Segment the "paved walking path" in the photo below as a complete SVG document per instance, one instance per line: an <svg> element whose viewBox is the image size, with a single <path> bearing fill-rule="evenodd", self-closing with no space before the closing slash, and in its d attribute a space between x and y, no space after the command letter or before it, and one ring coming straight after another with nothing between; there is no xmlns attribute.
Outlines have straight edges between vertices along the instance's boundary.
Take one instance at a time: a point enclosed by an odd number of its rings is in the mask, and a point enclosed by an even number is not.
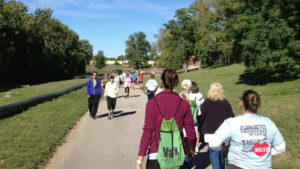
<svg viewBox="0 0 300 169"><path fill-rule="evenodd" d="M130 92L131 98L124 98L124 88L121 88L119 94L115 111L116 111L115 117L111 120L107 119L106 101L102 100L100 103L97 115L97 119L94 120L89 117L89 113L85 114L71 131L65 139L65 143L60 146L54 154L53 158L49 161L46 167L48 169L132 169L136 167L136 160L144 121L145 109L147 98L140 89L132 90ZM196 169L202 169L209 165L209 160L206 152L195 155L204 160L198 161L200 160L194 161L197 165ZM144 167L146 161L144 159Z"/></svg>

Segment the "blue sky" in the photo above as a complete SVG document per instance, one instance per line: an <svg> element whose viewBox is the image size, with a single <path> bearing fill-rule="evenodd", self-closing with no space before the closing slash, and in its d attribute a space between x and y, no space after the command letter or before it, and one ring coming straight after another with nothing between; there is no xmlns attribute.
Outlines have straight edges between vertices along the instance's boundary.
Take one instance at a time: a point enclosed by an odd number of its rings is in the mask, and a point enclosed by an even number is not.
<svg viewBox="0 0 300 169"><path fill-rule="evenodd" d="M81 39L87 39L94 47L94 54L96 54L98 50L103 50L107 58L108 57L116 57L120 55L124 55L126 46L124 41L128 40L129 35L139 31L144 32L147 36L147 40L151 42L156 40L153 34L157 34L160 28L162 28L164 23L173 18L176 10L180 8L187 7L194 1L192 0L19 0L29 7L30 12L32 12L37 8L51 8L53 11L53 17L58 19L67 25L79 35Z"/></svg>

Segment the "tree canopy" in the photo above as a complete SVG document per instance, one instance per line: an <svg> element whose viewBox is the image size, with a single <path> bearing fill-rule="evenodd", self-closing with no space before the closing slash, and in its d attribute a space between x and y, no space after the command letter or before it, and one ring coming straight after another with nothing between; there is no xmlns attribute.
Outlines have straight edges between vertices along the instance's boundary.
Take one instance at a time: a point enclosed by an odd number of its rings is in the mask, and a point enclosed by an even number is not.
<svg viewBox="0 0 300 169"><path fill-rule="evenodd" d="M98 52L94 57L96 61L96 68L100 68L99 69L103 67L105 67L105 61L106 59L103 51L101 50L98 51Z"/></svg>
<svg viewBox="0 0 300 169"><path fill-rule="evenodd" d="M245 71L256 72L263 72L268 71L279 76L292 77L298 76L300 72L300 44L299 7L300 5L298 1L278 1L264 0L260 1L218 0L196 0L187 8L183 8L176 11L174 18L170 20L161 28L156 36L158 53L157 58L160 65L166 67L181 68L183 64L187 62L190 56L195 55L204 65L223 64L229 64L239 62L244 62L248 69Z"/></svg>
<svg viewBox="0 0 300 169"><path fill-rule="evenodd" d="M150 44L146 39L146 35L142 32L136 32L138 33L131 34L126 42L126 51L125 49L126 54L126 58L129 60L130 64L136 68L141 68L144 63L149 60Z"/></svg>
<svg viewBox="0 0 300 169"><path fill-rule="evenodd" d="M75 75L85 73L85 66L92 57L93 46L86 40L79 40L79 36L66 25L62 23L58 20L51 17L53 11L50 9L38 9L33 13L28 13L28 8L20 2L13 1L5 2L4 0L0 0L0 68L0 79L1 83L22 83L46 81L69 78Z"/></svg>

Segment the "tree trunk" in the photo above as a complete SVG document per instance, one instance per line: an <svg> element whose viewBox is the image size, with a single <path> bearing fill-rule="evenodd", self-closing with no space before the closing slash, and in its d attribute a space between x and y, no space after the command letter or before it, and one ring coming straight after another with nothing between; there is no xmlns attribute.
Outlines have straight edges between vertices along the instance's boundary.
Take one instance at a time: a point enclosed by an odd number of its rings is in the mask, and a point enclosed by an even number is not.
<svg viewBox="0 0 300 169"><path fill-rule="evenodd" d="M199 70L202 69L202 62L203 61L199 60Z"/></svg>
<svg viewBox="0 0 300 169"><path fill-rule="evenodd" d="M188 59L189 58L185 57L185 62L183 68L184 66L185 73L187 73L188 69Z"/></svg>
<svg viewBox="0 0 300 169"><path fill-rule="evenodd" d="M230 64L230 55L227 55L227 64Z"/></svg>

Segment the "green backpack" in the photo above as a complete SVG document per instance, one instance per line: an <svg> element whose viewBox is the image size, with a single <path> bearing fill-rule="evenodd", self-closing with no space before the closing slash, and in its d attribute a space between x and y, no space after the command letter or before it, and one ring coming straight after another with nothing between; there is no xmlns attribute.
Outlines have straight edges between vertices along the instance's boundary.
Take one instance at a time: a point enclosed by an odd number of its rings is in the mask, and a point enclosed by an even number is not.
<svg viewBox="0 0 300 169"><path fill-rule="evenodd" d="M162 117L162 121L160 129L160 140L157 155L157 159L159 163L161 169L177 169L181 167L183 163L186 156L184 151L182 139L181 134L178 128L177 121L176 123L175 117L177 113L181 103L182 99L181 100L174 115L170 120L166 120L163 115L157 101L155 97L154 98L154 99L156 103Z"/></svg>
<svg viewBox="0 0 300 169"><path fill-rule="evenodd" d="M196 100L188 100L188 102L190 105L191 109L194 122L194 125L198 124L197 123L197 112L198 110L197 109Z"/></svg>

